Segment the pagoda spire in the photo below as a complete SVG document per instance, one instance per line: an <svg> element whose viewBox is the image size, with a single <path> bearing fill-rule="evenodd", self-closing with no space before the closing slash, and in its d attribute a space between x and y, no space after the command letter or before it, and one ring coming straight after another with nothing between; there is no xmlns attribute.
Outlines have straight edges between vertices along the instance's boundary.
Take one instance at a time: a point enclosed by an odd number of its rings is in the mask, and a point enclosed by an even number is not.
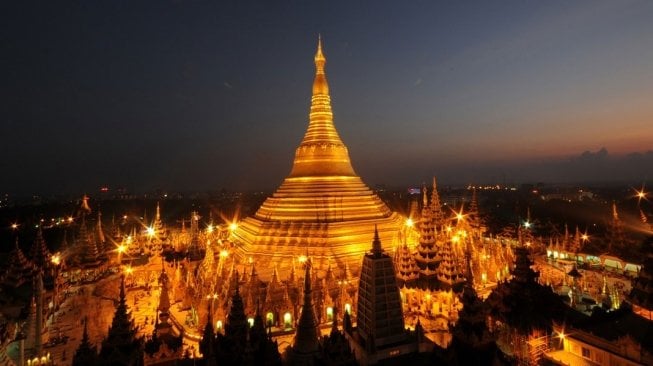
<svg viewBox="0 0 653 366"><path fill-rule="evenodd" d="M432 219L434 223L436 229L441 228L444 224L444 214L442 210L442 206L437 188L437 181L434 175L432 184L431 203Z"/></svg>
<svg viewBox="0 0 653 366"><path fill-rule="evenodd" d="M235 287L233 295L231 299L231 305L230 310L227 316L225 327L225 335L233 340L237 343L243 345L246 339L249 326L245 312L244 305L239 289L239 275L237 271L234 274L234 285Z"/></svg>
<svg viewBox="0 0 653 366"><path fill-rule="evenodd" d="M43 237L42 225L38 225L37 233L29 254L32 261L35 265L42 269L49 265L51 254L47 247L47 246Z"/></svg>
<svg viewBox="0 0 653 366"><path fill-rule="evenodd" d="M375 229L373 242L372 249L372 254L376 256L379 256L383 254L383 250L381 244L380 237L379 239L378 229L376 225L375 224Z"/></svg>
<svg viewBox="0 0 653 366"><path fill-rule="evenodd" d="M299 319L292 349L294 364L311 364L305 361L314 357L319 350L319 343L317 326L317 322L312 302L312 293L311 274L310 272L311 262L309 258L305 264L304 287L303 291L304 295L301 314Z"/></svg>
<svg viewBox="0 0 653 366"><path fill-rule="evenodd" d="M428 202L426 184L423 187L423 205L420 226L419 225L420 233L419 242L415 259L416 264L419 268L420 276L420 282L427 287L435 286L434 282L437 268L439 264L440 260L436 243L434 223L433 221L432 210Z"/></svg>
<svg viewBox="0 0 653 366"><path fill-rule="evenodd" d="M356 176L351 164L347 148L342 141L334 125L328 84L325 71L326 59L322 50L321 36L318 40L318 46L314 59L316 70L313 85L308 129L300 145L296 151L293 168L289 177L320 176Z"/></svg>
<svg viewBox="0 0 653 366"><path fill-rule="evenodd" d="M127 305L125 286L125 277L123 273L121 276L119 299L115 313L106 338L102 342L100 357L105 360L110 364L127 364L130 362L137 364L142 363L142 338L138 336L138 329L135 324Z"/></svg>
<svg viewBox="0 0 653 366"><path fill-rule="evenodd" d="M0 278L0 284L8 286L18 287L32 278L32 275L34 271L34 265L25 255L19 246L18 242L18 238L16 238L14 249L10 253L8 257L8 265L4 272Z"/></svg>
<svg viewBox="0 0 653 366"><path fill-rule="evenodd" d="M87 316L84 320L84 326L83 331L82 340L73 357L72 364L73 366L77 366L88 365L96 363L98 356L97 352L97 348L91 344L88 334L88 329L87 325L88 319Z"/></svg>

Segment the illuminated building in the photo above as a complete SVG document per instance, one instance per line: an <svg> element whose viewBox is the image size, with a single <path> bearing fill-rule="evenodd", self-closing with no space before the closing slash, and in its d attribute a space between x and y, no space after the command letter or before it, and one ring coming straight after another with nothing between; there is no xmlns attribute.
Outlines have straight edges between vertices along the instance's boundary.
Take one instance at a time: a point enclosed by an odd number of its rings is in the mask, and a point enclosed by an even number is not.
<svg viewBox="0 0 653 366"><path fill-rule="evenodd" d="M357 324L354 329L345 324L346 335L360 365L375 364L382 360L419 352L428 352L432 350L433 344L422 337L423 333L420 323L416 325L414 332L407 330L405 327L399 288L397 286L395 270L391 256L384 251L377 231L375 231L372 249L364 255L358 289L357 316Z"/></svg>
<svg viewBox="0 0 653 366"><path fill-rule="evenodd" d="M237 255L245 264L250 257L257 265L261 277L269 279L275 266L284 278L290 270L294 260L309 250L315 270L325 271L331 259L342 273L347 264L354 273L358 272L361 257L365 251L369 235L376 224L380 237L387 243L393 243L404 220L397 213L391 212L384 202L365 185L352 167L347 148L340 138L334 125L329 90L324 68L326 61L319 41L315 60L316 72L312 90L309 124L304 137L296 152L291 172L274 194L265 201L254 215L241 221L233 232L233 238L237 245Z"/></svg>

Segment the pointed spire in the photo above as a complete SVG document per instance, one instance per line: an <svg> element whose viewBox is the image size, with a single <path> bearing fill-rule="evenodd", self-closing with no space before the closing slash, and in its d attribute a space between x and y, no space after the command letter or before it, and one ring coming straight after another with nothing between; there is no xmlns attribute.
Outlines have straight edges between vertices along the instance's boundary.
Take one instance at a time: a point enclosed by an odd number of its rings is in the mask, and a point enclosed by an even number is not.
<svg viewBox="0 0 653 366"><path fill-rule="evenodd" d="M326 62L322 49L322 42L319 38L315 61L316 71L312 89L312 94L308 128L300 145L296 151L294 162L290 177L323 175L344 176L356 176L351 164L347 148L342 141L334 125L329 90L324 67ZM320 154L315 153L315 147L321 147Z"/></svg>
<svg viewBox="0 0 653 366"><path fill-rule="evenodd" d="M428 204L427 191L426 184L423 184L422 187L422 199L423 207L426 207Z"/></svg>
<svg viewBox="0 0 653 366"><path fill-rule="evenodd" d="M34 269L34 264L25 256L18 243L18 238L16 238L14 248L9 255L8 266L1 277L2 284L9 286L17 287L30 280Z"/></svg>
<svg viewBox="0 0 653 366"><path fill-rule="evenodd" d="M434 175L432 184L431 203L430 201L431 206L432 216L433 222L436 228L440 228L440 227L444 226L444 214L442 210L442 206L437 188L437 181Z"/></svg>
<svg viewBox="0 0 653 366"><path fill-rule="evenodd" d="M383 250L381 244L381 242L379 236L377 225L375 224L374 238L373 240L372 251L371 251L373 255L377 256L381 256L383 254Z"/></svg>
<svg viewBox="0 0 653 366"><path fill-rule="evenodd" d="M318 38L318 45L316 53L314 59L316 70L316 74L313 85L313 96L320 95L329 95L329 89L327 81L325 75L325 69L326 59L323 53L322 48L321 35Z"/></svg>
<svg viewBox="0 0 653 366"><path fill-rule="evenodd" d="M81 342L74 355L72 361L73 366L89 365L93 364L97 362L97 352L96 347L91 345L88 333L88 329L87 325L88 321L87 316L84 320L83 334Z"/></svg>
<svg viewBox="0 0 653 366"><path fill-rule="evenodd" d="M305 263L304 288L304 296L301 314L298 323L293 346L293 351L296 357L306 357L317 352L319 347L318 338L317 322L312 302L312 297L311 274L310 270L311 266L311 262L309 258Z"/></svg>
<svg viewBox="0 0 653 366"><path fill-rule="evenodd" d="M42 225L38 225L37 233L29 254L33 263L42 269L49 264L49 262L51 255L50 251L48 249L43 236Z"/></svg>
<svg viewBox="0 0 653 366"><path fill-rule="evenodd" d="M124 273L121 277L119 300L109 331L106 337L102 342L100 357L106 359L115 364L126 362L125 360L132 360L132 362L139 362L142 358L143 353L141 348L142 342L142 338L138 337L138 328L135 326L134 321L128 309L125 290L125 277Z"/></svg>

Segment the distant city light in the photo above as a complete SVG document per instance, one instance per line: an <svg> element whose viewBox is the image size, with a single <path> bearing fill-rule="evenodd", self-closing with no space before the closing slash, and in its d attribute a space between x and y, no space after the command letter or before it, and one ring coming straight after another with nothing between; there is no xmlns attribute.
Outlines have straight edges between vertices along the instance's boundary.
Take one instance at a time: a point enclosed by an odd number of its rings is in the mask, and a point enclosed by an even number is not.
<svg viewBox="0 0 653 366"><path fill-rule="evenodd" d="M234 231L238 229L238 224L234 222L229 225L229 229L232 231Z"/></svg>
<svg viewBox="0 0 653 366"><path fill-rule="evenodd" d="M412 219L410 218L408 218L405 223L406 226L409 227L413 227L414 225L414 223Z"/></svg>

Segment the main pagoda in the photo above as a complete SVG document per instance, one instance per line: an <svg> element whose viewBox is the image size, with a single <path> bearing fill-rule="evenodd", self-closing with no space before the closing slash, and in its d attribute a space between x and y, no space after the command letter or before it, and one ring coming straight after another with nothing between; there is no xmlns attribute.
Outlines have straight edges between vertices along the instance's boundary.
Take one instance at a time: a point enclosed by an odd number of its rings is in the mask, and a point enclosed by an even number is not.
<svg viewBox="0 0 653 366"><path fill-rule="evenodd" d="M377 195L367 187L353 169L347 149L334 126L329 89L325 73L325 60L320 39L315 57L316 72L313 84L308 128L296 152L291 172L274 194L265 201L254 215L243 220L233 234L239 260L255 263L262 276L269 278L274 267L281 273L288 273L294 261L309 253L315 269L323 272L331 262L343 272L348 264L353 273L358 273L371 233L376 225L382 241L394 244L403 221L401 216L391 211Z"/></svg>

